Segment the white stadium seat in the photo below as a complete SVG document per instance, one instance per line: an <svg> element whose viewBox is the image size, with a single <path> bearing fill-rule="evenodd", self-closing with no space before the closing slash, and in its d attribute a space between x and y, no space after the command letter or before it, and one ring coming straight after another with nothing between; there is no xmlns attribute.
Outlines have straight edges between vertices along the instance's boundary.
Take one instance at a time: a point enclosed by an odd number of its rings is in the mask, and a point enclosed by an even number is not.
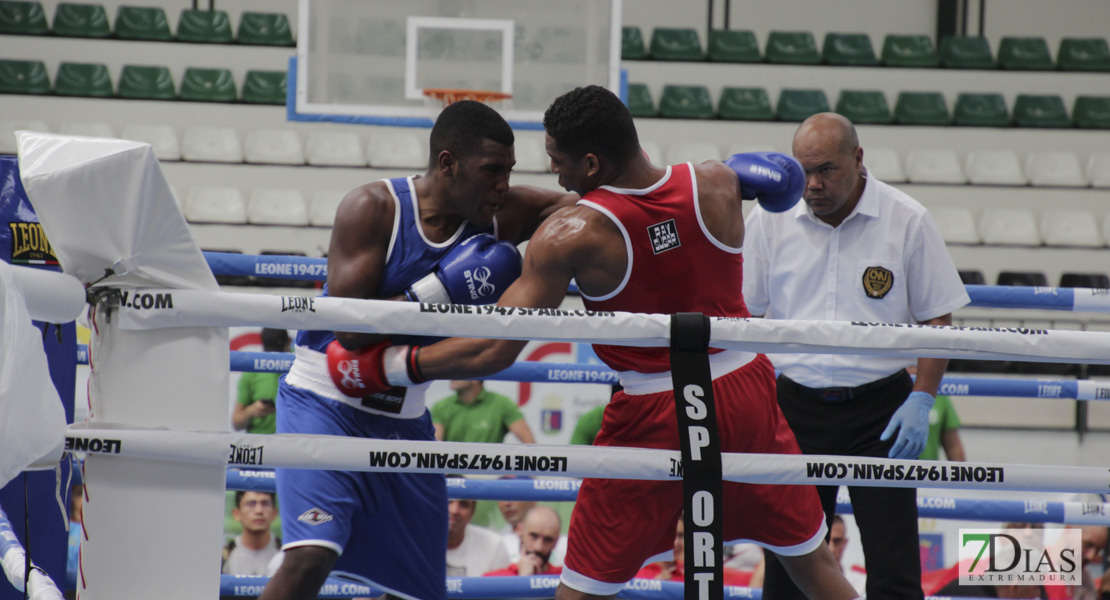
<svg viewBox="0 0 1110 600"><path fill-rule="evenodd" d="M1021 208L987 208L982 211L979 222L980 233L984 244L993 245L1041 246L1041 239L1034 214L1030 210Z"/></svg>
<svg viewBox="0 0 1110 600"><path fill-rule="evenodd" d="M278 189L256 189L252 191L248 205L248 222L252 224L269 225L304 226L309 225L308 209L302 194L298 190Z"/></svg>
<svg viewBox="0 0 1110 600"><path fill-rule="evenodd" d="M917 183L952 184L966 184L967 180L956 154L953 150L947 149L910 150L906 159L906 169L909 182Z"/></svg>
<svg viewBox="0 0 1110 600"><path fill-rule="evenodd" d="M365 167L367 163L360 140L355 133L347 131L312 131L308 137L306 147L307 161L309 165L318 166L336 166Z"/></svg>
<svg viewBox="0 0 1110 600"><path fill-rule="evenodd" d="M239 190L233 187L213 186L197 186L190 189L185 206L185 217L189 222L198 223L217 223L242 224L247 222L246 204Z"/></svg>
<svg viewBox="0 0 1110 600"><path fill-rule="evenodd" d="M245 160L249 163L299 165L305 164L304 152L300 138L295 131L286 129L261 129L249 132L245 140L244 149Z"/></svg>
<svg viewBox="0 0 1110 600"><path fill-rule="evenodd" d="M1035 151L1028 153L1026 160L1026 172L1034 186L1051 186L1086 187L1088 182L1082 171L1078 157L1073 152L1059 151Z"/></svg>
<svg viewBox="0 0 1110 600"><path fill-rule="evenodd" d="M65 122L59 128L59 133L69 135L98 138L115 138L114 132L109 124L102 122Z"/></svg>
<svg viewBox="0 0 1110 600"><path fill-rule="evenodd" d="M1099 232L1097 219L1089 210L1079 209L1046 209L1042 215L1040 222L1040 231L1046 245L1051 246L1065 246L1098 248L1104 246L1105 242Z"/></svg>
<svg viewBox="0 0 1110 600"><path fill-rule="evenodd" d="M406 131L376 130L371 134L367 150L367 161L371 167L382 168L408 168L419 169L427 166L428 154L421 139L415 133Z"/></svg>
<svg viewBox="0 0 1110 600"><path fill-rule="evenodd" d="M1110 241L1110 213L1107 213L1102 221L1101 232L1104 239Z"/></svg>
<svg viewBox="0 0 1110 600"><path fill-rule="evenodd" d="M309 224L318 227L332 227L334 222L337 209L346 192L341 190L322 190L316 192L313 196L310 206L309 213Z"/></svg>
<svg viewBox="0 0 1110 600"><path fill-rule="evenodd" d="M243 161L243 154L238 136L234 129L228 127L206 126L191 126L186 129L182 145L182 157L187 161L237 163Z"/></svg>
<svg viewBox="0 0 1110 600"><path fill-rule="evenodd" d="M978 244L982 241L979 232L976 227L974 215L970 209L962 207L938 207L929 210L944 241L951 244Z"/></svg>
<svg viewBox="0 0 1110 600"><path fill-rule="evenodd" d="M543 139L517 134L515 141L515 152L516 164L513 171L546 173L550 164L550 160L546 152Z"/></svg>
<svg viewBox="0 0 1110 600"><path fill-rule="evenodd" d="M668 147L666 155L666 164L671 165L679 164L689 162L696 164L709 160L722 160L720 149L716 144L704 142L675 142Z"/></svg>
<svg viewBox="0 0 1110 600"><path fill-rule="evenodd" d="M641 149L655 165L661 166L665 165L663 152L659 143L653 140L646 140L642 138L640 140Z"/></svg>
<svg viewBox="0 0 1110 600"><path fill-rule="evenodd" d="M899 183L906 182L906 176L897 152L893 148L885 147L870 147L864 150L864 164L871 175L886 183Z"/></svg>
<svg viewBox="0 0 1110 600"><path fill-rule="evenodd" d="M1087 176L1092 186L1096 187L1105 188L1110 187L1110 153L1100 153L1089 156L1087 164Z"/></svg>
<svg viewBox="0 0 1110 600"><path fill-rule="evenodd" d="M128 140L137 141L151 144L156 158L162 161L181 161L181 147L177 136L173 128L169 125L152 125L130 124L123 127L120 138Z"/></svg>
<svg viewBox="0 0 1110 600"><path fill-rule="evenodd" d="M0 154L16 154L18 150L16 143L15 132L22 130L32 131L46 133L51 132L46 123L40 120L26 119L2 119L0 122Z"/></svg>
<svg viewBox="0 0 1110 600"><path fill-rule="evenodd" d="M972 184L987 185L1028 185L1029 181L1023 172L1017 154L1007 150L993 150L989 151L973 151L968 153L966 169L969 180Z"/></svg>

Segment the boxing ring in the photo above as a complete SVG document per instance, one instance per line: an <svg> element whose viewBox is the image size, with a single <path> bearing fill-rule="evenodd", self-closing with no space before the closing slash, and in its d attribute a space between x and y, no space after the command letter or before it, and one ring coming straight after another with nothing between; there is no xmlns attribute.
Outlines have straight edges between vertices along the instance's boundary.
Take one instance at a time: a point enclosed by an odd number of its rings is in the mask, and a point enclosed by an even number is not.
<svg viewBox="0 0 1110 600"><path fill-rule="evenodd" d="M259 593L265 578L218 578L217 551L222 539L223 492L247 479L264 488L269 478L228 471L229 466L306 468L363 471L620 478L680 481L681 452L644 449L420 442L226 432L229 353L226 327L241 326L662 346L672 343L670 315L450 305L220 292L212 275L230 269L199 252L146 144L20 133L20 154L25 184L67 274L49 274L52 284L72 291L74 284L90 287L90 422L68 428L65 449L85 452L86 532L77 587L83 598L200 598L228 592ZM709 318L708 346L735 350L1110 364L1110 333L1020 328L940 327L853 322L812 322ZM764 484L823 484L1007 491L1106 493L1110 488L1110 471L1103 468L900 460L855 457L722 454L723 480ZM450 597L551 597L557 579L521 577L493 581L449 577L447 586ZM988 300L1012 307L1035 298L1052 298L1052 308L1110 312L1105 290L1005 290L1006 298ZM527 482L467 482L448 491L454 497L487 497L522 494L530 498L565 499L578 488L525 490ZM320 279L317 259L241 257L254 263L255 275ZM1044 504L1045 522L1107 524L1105 505ZM168 510L179 512L163 534L183 548L176 561L158 560L159 547L145 536L141 524ZM960 517L1017 514L1019 508L1002 500L955 501ZM681 583L633 581L621 595L630 598L681 597ZM1095 382L1069 382L1059 397L1107 399L1109 386ZM328 580L323 598L375 595L357 582ZM28 307L56 303L56 295L43 286L24 289ZM574 365L592 383L611 383L607 369ZM282 359L235 354L242 367L268 360L267 369L282 369ZM534 380L545 366L516 366L515 380ZM76 207L72 192L92 179L97 183ZM729 596L760 597L758 590L729 589Z"/></svg>

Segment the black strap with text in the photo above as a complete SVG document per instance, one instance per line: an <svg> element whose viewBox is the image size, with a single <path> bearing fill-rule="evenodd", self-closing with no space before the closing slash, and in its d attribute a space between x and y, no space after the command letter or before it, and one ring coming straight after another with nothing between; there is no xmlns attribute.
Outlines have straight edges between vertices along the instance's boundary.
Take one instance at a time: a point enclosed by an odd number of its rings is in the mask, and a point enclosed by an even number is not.
<svg viewBox="0 0 1110 600"><path fill-rule="evenodd" d="M719 436L708 354L710 319L699 313L679 313L671 316L671 345L670 356L682 461L678 472L683 478L685 533L685 600L724 600L723 581L722 468Z"/></svg>

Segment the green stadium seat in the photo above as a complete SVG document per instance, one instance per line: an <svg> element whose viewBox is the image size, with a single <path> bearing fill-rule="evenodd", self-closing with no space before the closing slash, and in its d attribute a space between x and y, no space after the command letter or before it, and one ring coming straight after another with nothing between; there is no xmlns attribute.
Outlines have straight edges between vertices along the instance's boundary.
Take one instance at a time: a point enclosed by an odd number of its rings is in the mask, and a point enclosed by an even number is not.
<svg viewBox="0 0 1110 600"><path fill-rule="evenodd" d="M998 65L991 51L991 46L984 37L976 37L952 35L943 37L940 41L940 61L942 65L951 69L995 69Z"/></svg>
<svg viewBox="0 0 1110 600"><path fill-rule="evenodd" d="M24 1L2 0L0 4L0 34L41 35L49 34L49 26L41 3L36 1Z"/></svg>
<svg viewBox="0 0 1110 600"><path fill-rule="evenodd" d="M756 37L754 32L745 30L710 30L708 40L708 60L718 62L761 62L762 58Z"/></svg>
<svg viewBox="0 0 1110 600"><path fill-rule="evenodd" d="M232 43L234 38L227 12L222 10L206 11L208 10L184 9L179 20L177 28L177 37L178 41L201 43Z"/></svg>
<svg viewBox="0 0 1110 600"><path fill-rule="evenodd" d="M841 90L835 111L857 124L888 124L893 123L893 116L885 96L882 91L872 90Z"/></svg>
<svg viewBox="0 0 1110 600"><path fill-rule="evenodd" d="M725 87L722 91L718 107L718 113L722 119L735 120L775 120L776 114L765 89L759 88Z"/></svg>
<svg viewBox="0 0 1110 600"><path fill-rule="evenodd" d="M1057 60L1058 65L1062 70L1075 71L1110 71L1110 48L1105 38L1066 38L1061 39Z"/></svg>
<svg viewBox="0 0 1110 600"><path fill-rule="evenodd" d="M172 41L173 37L164 10L160 7L119 6L114 27L115 33L118 38L132 40Z"/></svg>
<svg viewBox="0 0 1110 600"><path fill-rule="evenodd" d="M51 83L43 61L33 60L26 61L18 60L6 60L0 59L0 93L13 94L32 94L36 95L49 94L51 90Z"/></svg>
<svg viewBox="0 0 1110 600"><path fill-rule="evenodd" d="M243 102L254 104L276 104L285 105L287 92L287 73L283 71L272 71L248 70L243 81L242 98Z"/></svg>
<svg viewBox="0 0 1110 600"><path fill-rule="evenodd" d="M829 33L825 36L822 53L823 62L831 65L874 66L879 64L870 39L866 33Z"/></svg>
<svg viewBox="0 0 1110 600"><path fill-rule="evenodd" d="M55 79L55 91L58 95L71 96L108 97L113 96L113 88L109 73L106 65L94 63L77 63L61 62L58 68Z"/></svg>
<svg viewBox="0 0 1110 600"><path fill-rule="evenodd" d="M621 58L624 60L643 60L648 58L648 56L642 34L640 28L635 26L622 26L621 51Z"/></svg>
<svg viewBox="0 0 1110 600"><path fill-rule="evenodd" d="M891 34L886 36L881 53L882 63L887 66L898 67L939 67L940 59L931 39L925 35L905 35Z"/></svg>
<svg viewBox="0 0 1110 600"><path fill-rule="evenodd" d="M714 117L714 110L708 89L704 86L698 85L665 85L662 92L659 107L660 116L667 118L700 119L710 119Z"/></svg>
<svg viewBox="0 0 1110 600"><path fill-rule="evenodd" d="M1093 129L1110 129L1110 96L1077 96L1073 108L1073 118L1076 126L1080 128Z"/></svg>
<svg viewBox="0 0 1110 600"><path fill-rule="evenodd" d="M1007 106L1004 97L999 93L960 93L957 97L953 112L955 125L966 126L1003 127L1011 124Z"/></svg>
<svg viewBox="0 0 1110 600"><path fill-rule="evenodd" d="M779 96L776 109L779 118L784 121L800 122L814 114L831 111L825 91L818 89L781 89Z"/></svg>
<svg viewBox="0 0 1110 600"><path fill-rule="evenodd" d="M895 107L895 121L900 124L911 125L948 125L951 121L946 102L941 92L902 92L898 96Z"/></svg>
<svg viewBox="0 0 1110 600"><path fill-rule="evenodd" d="M166 100L175 100L177 96L174 82L169 69L164 66L153 66L123 65L118 86L119 97L133 99Z"/></svg>
<svg viewBox="0 0 1110 600"><path fill-rule="evenodd" d="M1055 65L1051 57L1046 40L1042 37L1014 37L1006 36L1001 39L998 55L999 66L1004 69L1017 70L1055 70Z"/></svg>
<svg viewBox="0 0 1110 600"><path fill-rule="evenodd" d="M1023 127L1054 128L1065 128L1073 126L1071 120L1068 116L1064 102L1060 96L1052 95L1035 95L1019 94L1016 98L1014 108L1013 121L1016 126Z"/></svg>
<svg viewBox="0 0 1110 600"><path fill-rule="evenodd" d="M107 15L103 6L98 4L85 4L59 3L55 9L53 24L53 32L58 36L77 37L105 38L111 36L111 29Z"/></svg>
<svg viewBox="0 0 1110 600"><path fill-rule="evenodd" d="M705 59L705 54L703 50L696 30L689 28L655 28L652 34L649 51L651 58L658 60L677 61L700 61Z"/></svg>
<svg viewBox="0 0 1110 600"><path fill-rule="evenodd" d="M654 102L649 89L647 85L630 83L628 86L628 108L633 117L642 117L651 118L657 116Z"/></svg>
<svg viewBox="0 0 1110 600"><path fill-rule="evenodd" d="M768 39L765 52L765 57L768 62L787 64L819 64L821 59L813 34L809 32L793 32L771 31L768 35Z"/></svg>
<svg viewBox="0 0 1110 600"><path fill-rule="evenodd" d="M238 42L242 44L274 46L294 46L295 44L288 19L285 14L275 13L243 12L240 17L239 25L236 37Z"/></svg>
<svg viewBox="0 0 1110 600"><path fill-rule="evenodd" d="M180 87L180 97L184 100L211 102L235 102L238 98L236 85L230 70L225 68L187 68Z"/></svg>

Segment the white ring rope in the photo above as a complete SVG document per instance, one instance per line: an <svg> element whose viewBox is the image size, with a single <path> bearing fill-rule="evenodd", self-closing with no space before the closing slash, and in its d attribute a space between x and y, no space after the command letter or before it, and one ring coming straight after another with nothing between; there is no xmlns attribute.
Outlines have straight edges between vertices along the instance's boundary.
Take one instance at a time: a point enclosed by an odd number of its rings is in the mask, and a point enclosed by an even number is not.
<svg viewBox="0 0 1110 600"><path fill-rule="evenodd" d="M325 297L317 298L202 291L146 289L123 292L119 309L120 327L133 330L198 326L255 326L361 332L497 338L523 340L559 340L634 346L669 346L670 316L663 315L398 302ZM748 351L843 354L880 354L885 356L959 358L1045 362L1083 362L1093 364L1110 364L1110 333L1016 328L944 327L847 322L712 318L711 346Z"/></svg>
<svg viewBox="0 0 1110 600"><path fill-rule="evenodd" d="M270 435L108 428L73 425L67 431L66 450L119 456L214 465L218 464L353 471L541 475L649 480L680 480L680 452L674 451L607 447L603 453L590 446L554 446L405 441L277 434ZM1110 469L1090 467L904 460L838 456L723 453L722 458L724 480L760 484L861 485L875 487L915 487L1025 491L1106 493L1110 488Z"/></svg>

